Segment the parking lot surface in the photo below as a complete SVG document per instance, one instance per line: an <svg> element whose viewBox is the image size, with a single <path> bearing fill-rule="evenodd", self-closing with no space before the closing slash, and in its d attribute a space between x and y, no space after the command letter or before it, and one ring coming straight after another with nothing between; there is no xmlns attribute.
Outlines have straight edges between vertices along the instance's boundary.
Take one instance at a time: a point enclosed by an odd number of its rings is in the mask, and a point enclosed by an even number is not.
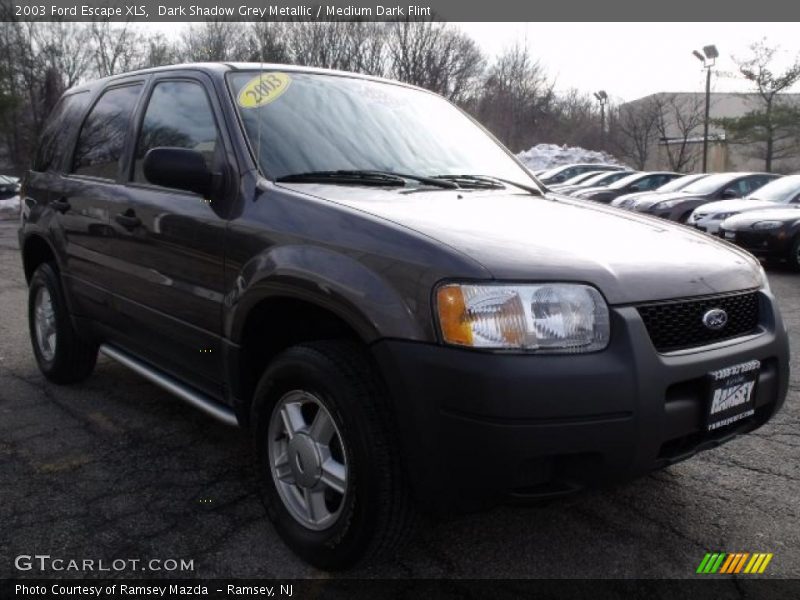
<svg viewBox="0 0 800 600"><path fill-rule="evenodd" d="M182 577L326 577L292 555L277 538L256 495L247 437L243 432L218 424L117 364L101 357L94 375L85 383L61 388L46 382L36 367L28 339L25 283L16 238L16 222L0 222L0 577L35 576L83 576L91 573L18 572L14 565L16 556L36 553L71 559L191 559L195 570L176 574ZM424 526L394 560L347 573L354 577L507 578L550 577L691 577L707 551L775 553L765 577L800 577L800 362L794 352L789 396L783 411L759 431L634 482L528 508L510 507ZM770 271L770 281L791 332L792 348L800 349L800 275L777 269ZM165 575L131 570L115 574L122 577Z"/></svg>

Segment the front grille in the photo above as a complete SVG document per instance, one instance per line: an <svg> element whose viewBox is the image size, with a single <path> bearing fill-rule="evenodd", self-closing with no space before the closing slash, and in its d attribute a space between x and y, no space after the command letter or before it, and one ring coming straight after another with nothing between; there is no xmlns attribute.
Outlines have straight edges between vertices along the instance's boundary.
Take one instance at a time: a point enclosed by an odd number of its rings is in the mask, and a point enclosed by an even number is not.
<svg viewBox="0 0 800 600"><path fill-rule="evenodd" d="M759 300L757 292L745 292L702 298L666 301L636 306L645 324L653 344L660 353L696 347L757 332L759 321ZM703 322L704 313L712 309L722 309L727 313L728 319L726 325L720 330L708 329Z"/></svg>

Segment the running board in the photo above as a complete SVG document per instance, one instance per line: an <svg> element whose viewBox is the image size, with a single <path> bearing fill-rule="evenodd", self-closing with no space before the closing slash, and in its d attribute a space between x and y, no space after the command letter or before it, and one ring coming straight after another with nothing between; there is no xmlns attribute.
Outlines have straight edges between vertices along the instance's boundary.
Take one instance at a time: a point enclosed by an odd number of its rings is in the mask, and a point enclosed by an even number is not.
<svg viewBox="0 0 800 600"><path fill-rule="evenodd" d="M238 426L238 421L233 410L189 388L175 379L158 371L141 361L132 357L120 350L106 344L102 344L99 349L101 353L129 368L146 379L183 400L183 401L227 425Z"/></svg>

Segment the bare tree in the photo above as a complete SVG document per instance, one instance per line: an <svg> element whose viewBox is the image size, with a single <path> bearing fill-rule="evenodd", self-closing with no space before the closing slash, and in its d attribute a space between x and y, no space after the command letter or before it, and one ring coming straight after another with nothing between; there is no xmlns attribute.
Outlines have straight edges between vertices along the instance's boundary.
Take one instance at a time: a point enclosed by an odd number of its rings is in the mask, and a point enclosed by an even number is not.
<svg viewBox="0 0 800 600"><path fill-rule="evenodd" d="M183 61L192 62L237 61L251 55L252 51L248 37L243 35L241 23L217 20L191 24L184 30L181 40L179 52Z"/></svg>
<svg viewBox="0 0 800 600"><path fill-rule="evenodd" d="M546 115L551 112L554 98L553 85L539 62L534 60L525 47L518 44L506 49L488 70L483 83L483 90L478 106L477 112L482 122L514 151L523 150L541 139L537 131Z"/></svg>
<svg viewBox="0 0 800 600"><path fill-rule="evenodd" d="M463 103L476 93L478 83L485 67L485 58L474 40L452 25L430 21L400 21L389 24L388 53L390 64L389 75L399 80L431 90L444 96L453 101Z"/></svg>
<svg viewBox="0 0 800 600"><path fill-rule="evenodd" d="M752 84L759 105L740 118L719 119L718 124L725 128L730 142L746 145L757 150L750 155L764 159L765 171L772 172L774 160L800 155L800 124L800 109L784 102L780 93L787 91L800 80L800 58L796 58L792 64L781 72L775 73L771 66L778 48L768 46L765 39L750 45L751 56L745 59L734 59L742 76Z"/></svg>
<svg viewBox="0 0 800 600"><path fill-rule="evenodd" d="M622 105L617 111L616 115L609 111L612 117L610 129L612 133L615 147L622 157L630 160L635 168L641 170L645 169L649 158L658 140L658 125L661 118L661 108L652 96L636 102Z"/></svg>
<svg viewBox="0 0 800 600"><path fill-rule="evenodd" d="M113 25L107 21L93 22L91 26L97 75L104 77L133 70L140 67L143 60L141 49L143 45L143 40L131 27L129 23L125 23L119 26Z"/></svg>
<svg viewBox="0 0 800 600"><path fill-rule="evenodd" d="M383 23L360 21L347 22L336 21L334 22L294 22L286 25L288 53L294 63L304 65L352 71L375 75L383 75L385 62Z"/></svg>
<svg viewBox="0 0 800 600"><path fill-rule="evenodd" d="M697 147L692 140L701 132L704 121L704 106L703 99L700 95L670 94L657 94L652 100L654 109L658 117L656 124L657 132L661 142L664 146L670 168L675 171L682 172L693 170L698 159Z"/></svg>

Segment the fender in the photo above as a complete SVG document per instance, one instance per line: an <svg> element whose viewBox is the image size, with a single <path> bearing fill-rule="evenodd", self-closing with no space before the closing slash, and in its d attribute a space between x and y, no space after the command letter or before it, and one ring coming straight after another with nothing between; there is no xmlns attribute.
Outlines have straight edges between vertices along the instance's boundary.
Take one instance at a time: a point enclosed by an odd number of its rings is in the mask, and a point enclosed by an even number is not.
<svg viewBox="0 0 800 600"><path fill-rule="evenodd" d="M225 296L224 335L235 344L240 343L248 314L255 305L268 298L293 298L306 301L332 312L352 327L366 344L385 337L424 341L429 338L414 315L415 299L403 298L388 281L353 257L318 246L298 245L287 245L271 248L249 260L232 282L234 287Z"/></svg>

